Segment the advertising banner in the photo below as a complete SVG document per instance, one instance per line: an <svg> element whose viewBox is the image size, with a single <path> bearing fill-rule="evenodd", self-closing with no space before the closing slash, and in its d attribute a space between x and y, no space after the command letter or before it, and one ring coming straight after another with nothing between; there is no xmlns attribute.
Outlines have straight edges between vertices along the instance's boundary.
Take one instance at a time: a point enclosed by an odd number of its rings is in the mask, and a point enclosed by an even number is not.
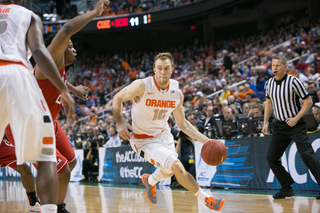
<svg viewBox="0 0 320 213"><path fill-rule="evenodd" d="M196 162L197 182L203 186L213 186L225 188L240 188L263 189L279 189L281 187L267 163L266 156L271 136L264 137L255 137L243 139L229 140L224 141L228 151L228 157L224 163L217 167L206 166L199 155L201 151L202 143L195 143L196 155ZM292 142L288 147L281 159L282 164L286 170L290 173L295 183L292 185L294 189L307 190L319 190L319 187L311 173L303 162L297 150L295 143ZM312 143L312 146L320 160L320 133L316 132L308 135ZM210 180L210 184L208 184L208 177Z"/></svg>
<svg viewBox="0 0 320 213"><path fill-rule="evenodd" d="M141 176L145 173L151 174L154 170L154 166L150 163L146 161L133 151L130 146L123 146L119 147L110 148L106 149L103 164L103 174L100 181L111 183L141 183Z"/></svg>

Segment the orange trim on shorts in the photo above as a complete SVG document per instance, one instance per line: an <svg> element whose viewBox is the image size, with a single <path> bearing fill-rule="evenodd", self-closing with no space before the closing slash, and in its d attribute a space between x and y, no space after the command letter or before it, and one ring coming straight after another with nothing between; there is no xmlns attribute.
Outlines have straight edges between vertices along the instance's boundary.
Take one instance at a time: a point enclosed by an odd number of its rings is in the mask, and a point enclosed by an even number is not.
<svg viewBox="0 0 320 213"><path fill-rule="evenodd" d="M155 161L154 160L150 158L151 163L154 165L155 165Z"/></svg>
<svg viewBox="0 0 320 213"><path fill-rule="evenodd" d="M160 135L164 130L161 131L161 132L157 134L152 136L152 135L143 134L139 134L133 133L134 137L139 139L146 138L150 138L155 137Z"/></svg>
<svg viewBox="0 0 320 213"><path fill-rule="evenodd" d="M53 140L54 142L53 137L44 137L42 143L46 145L48 145L53 144Z"/></svg>
<svg viewBox="0 0 320 213"><path fill-rule="evenodd" d="M0 66L15 65L21 65L25 67L26 67L21 61L19 62L12 61L0 60Z"/></svg>
<svg viewBox="0 0 320 213"><path fill-rule="evenodd" d="M138 153L138 150L135 144L134 147L137 153Z"/></svg>

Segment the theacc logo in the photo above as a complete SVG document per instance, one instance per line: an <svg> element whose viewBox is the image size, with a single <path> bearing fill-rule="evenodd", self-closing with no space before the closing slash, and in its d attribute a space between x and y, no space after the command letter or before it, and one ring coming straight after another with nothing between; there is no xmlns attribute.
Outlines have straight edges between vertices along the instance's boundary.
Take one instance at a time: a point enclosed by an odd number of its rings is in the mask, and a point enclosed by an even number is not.
<svg viewBox="0 0 320 213"><path fill-rule="evenodd" d="M290 146L289 152L287 157L286 151L281 158L281 161L284 168L289 172L293 179L297 184L303 184L307 182L308 173L312 180L316 183L317 183L316 179L315 179L310 170L308 170L308 172L301 174L298 173L296 167L296 155L298 154L296 144L294 143ZM320 139L316 139L311 145L315 152L320 148ZM266 182L269 183L273 183L275 178L274 174L271 169L270 169L268 177Z"/></svg>

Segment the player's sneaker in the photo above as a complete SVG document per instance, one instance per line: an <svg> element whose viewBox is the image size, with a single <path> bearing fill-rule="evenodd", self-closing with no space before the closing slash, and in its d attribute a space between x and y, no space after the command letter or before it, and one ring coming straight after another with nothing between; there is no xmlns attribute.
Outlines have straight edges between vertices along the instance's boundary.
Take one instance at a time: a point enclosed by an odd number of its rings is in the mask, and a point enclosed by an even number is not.
<svg viewBox="0 0 320 213"><path fill-rule="evenodd" d="M217 211L220 211L223 205L224 205L225 199L214 199L214 197L206 197L205 200L205 204L209 209Z"/></svg>
<svg viewBox="0 0 320 213"><path fill-rule="evenodd" d="M65 209L66 204L65 203L61 203L63 204L57 205L58 206L57 213L71 213Z"/></svg>
<svg viewBox="0 0 320 213"><path fill-rule="evenodd" d="M40 205L37 201L34 206L30 206L29 204L29 207L30 213L40 213L41 207L40 209Z"/></svg>
<svg viewBox="0 0 320 213"><path fill-rule="evenodd" d="M320 192L316 195L316 199L320 199Z"/></svg>
<svg viewBox="0 0 320 213"><path fill-rule="evenodd" d="M157 185L152 186L148 183L148 179L150 175L148 174L143 174L141 178L143 184L145 185L146 189L146 195L148 199L151 204L155 204L157 203L156 186Z"/></svg>

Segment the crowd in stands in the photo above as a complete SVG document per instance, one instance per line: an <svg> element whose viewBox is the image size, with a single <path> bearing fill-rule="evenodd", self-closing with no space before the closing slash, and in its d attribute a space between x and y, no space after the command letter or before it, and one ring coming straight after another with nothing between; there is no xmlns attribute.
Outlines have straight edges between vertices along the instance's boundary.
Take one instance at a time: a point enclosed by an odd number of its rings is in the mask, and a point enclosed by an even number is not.
<svg viewBox="0 0 320 213"><path fill-rule="evenodd" d="M272 76L271 67L271 58L276 54L284 54L289 59L299 59L288 63L288 73L297 77L303 82L312 96L315 103L319 102L320 94L317 81L320 71L320 24L307 21L297 23L288 29L282 28L256 36L226 40L208 45L193 44L190 48L185 49L174 47L168 50L158 50L171 52L174 59L174 71L172 78L177 79L184 94L184 106L187 119L197 127L199 131L214 137L220 136L215 120L228 121L238 120L249 117L258 117L263 115L263 102L265 101L264 84ZM128 141L124 141L117 136L114 117L111 112L113 94L117 92L123 85L128 84L137 79L152 75L153 59L158 51L147 51L145 52L122 52L104 55L97 55L88 58L83 63L74 81L74 85L85 85L91 88L89 100L85 102L76 98L77 105L73 122L66 122L63 110L60 114L59 123L76 149L89 147L95 136L100 147L108 147L124 145L128 145ZM131 123L130 107L132 103L128 102L123 105L123 115L127 123ZM259 136L259 131L244 136ZM173 129L176 127L171 124ZM211 95L218 92L219 94ZM96 135L92 136L96 131Z"/></svg>
<svg viewBox="0 0 320 213"><path fill-rule="evenodd" d="M112 16L131 13L137 13L141 12L158 10L167 9L177 6L188 4L203 0L179 0L181 1L173 0L112 0L106 10L103 12L102 16ZM80 14L87 11L79 11L76 5L65 2L61 10L56 9L57 6L56 1L52 0L48 1L49 0L42 0L41 3L47 3L47 7L43 7L43 12L38 9L34 12L40 16L43 21L54 21L62 19L63 20L67 19L71 19ZM88 10L93 10L94 5L94 1L88 1L86 6ZM53 20L50 18L55 16L47 15L57 13L58 10L62 14L57 14L61 17L58 17Z"/></svg>

